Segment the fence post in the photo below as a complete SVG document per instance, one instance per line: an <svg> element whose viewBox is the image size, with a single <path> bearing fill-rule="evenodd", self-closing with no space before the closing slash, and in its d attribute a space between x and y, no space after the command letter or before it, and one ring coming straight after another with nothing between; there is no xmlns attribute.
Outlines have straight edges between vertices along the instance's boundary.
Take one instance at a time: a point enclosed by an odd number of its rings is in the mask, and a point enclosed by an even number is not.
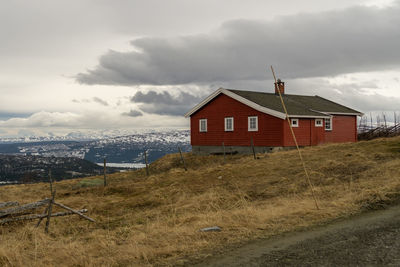
<svg viewBox="0 0 400 267"><path fill-rule="evenodd" d="M226 161L226 152L224 142L222 142L223 152L224 160L223 162L225 165Z"/></svg>
<svg viewBox="0 0 400 267"><path fill-rule="evenodd" d="M187 167L185 161L180 147L178 147L181 159L182 162L184 167L185 171L187 171Z"/></svg>
<svg viewBox="0 0 400 267"><path fill-rule="evenodd" d="M104 158L104 187L107 186L106 171L106 158Z"/></svg>
<svg viewBox="0 0 400 267"><path fill-rule="evenodd" d="M254 146L253 137L251 137L251 145L254 158L254 159L258 159L256 157L255 149Z"/></svg>
<svg viewBox="0 0 400 267"><path fill-rule="evenodd" d="M51 216L52 210L52 204L53 206L56 191L54 190L53 189L52 178L51 173L51 169L49 172L49 176L50 190L52 198L50 200L49 205L47 211L47 218L45 228L45 232L48 233L48 231L50 223Z"/></svg>
<svg viewBox="0 0 400 267"><path fill-rule="evenodd" d="M146 175L149 176L149 169L147 156L147 152L145 149L144 153L146 168Z"/></svg>

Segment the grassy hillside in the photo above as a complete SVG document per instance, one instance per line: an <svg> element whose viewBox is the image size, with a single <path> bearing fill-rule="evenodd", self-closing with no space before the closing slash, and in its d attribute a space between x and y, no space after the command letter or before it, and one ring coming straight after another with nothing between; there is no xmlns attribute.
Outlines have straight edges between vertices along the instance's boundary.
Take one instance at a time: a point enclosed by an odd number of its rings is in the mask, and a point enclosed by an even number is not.
<svg viewBox="0 0 400 267"><path fill-rule="evenodd" d="M296 150L267 154L259 154L259 160L254 160L252 156L228 156L224 165L222 156L201 157L185 154L189 171L182 170L178 154L166 156L151 165L151 176L147 178L143 170L109 175L109 187L104 188L96 182L100 177L88 179L61 181L56 184L58 201L72 207L90 209L88 214L98 222L90 223L73 216L52 219L49 235L44 234L43 227L35 228L35 222L12 224L0 227L0 265L22 265L41 266L45 265L110 266L176 265L199 259L249 240L273 235L327 222L333 219L354 214L366 209L378 207L398 200L400 189L400 137L349 144L327 145L302 149L321 209L316 209ZM16 201L26 203L49 197L49 189L47 184L0 186L0 201ZM198 229L211 226L220 226L223 231L203 233Z"/></svg>

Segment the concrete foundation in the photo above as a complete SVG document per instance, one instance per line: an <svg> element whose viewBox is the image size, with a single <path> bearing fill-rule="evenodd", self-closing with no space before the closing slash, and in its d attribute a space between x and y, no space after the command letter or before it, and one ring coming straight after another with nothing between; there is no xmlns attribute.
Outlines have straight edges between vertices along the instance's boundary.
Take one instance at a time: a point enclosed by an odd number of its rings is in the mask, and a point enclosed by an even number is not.
<svg viewBox="0 0 400 267"><path fill-rule="evenodd" d="M202 155L219 154L223 154L224 150L222 146L192 146L192 152L193 154ZM253 153L252 148L251 146L225 146L225 153L228 154L251 154ZM292 147L264 147L256 146L254 147L255 153L266 153L278 151L282 150L286 150L293 149Z"/></svg>

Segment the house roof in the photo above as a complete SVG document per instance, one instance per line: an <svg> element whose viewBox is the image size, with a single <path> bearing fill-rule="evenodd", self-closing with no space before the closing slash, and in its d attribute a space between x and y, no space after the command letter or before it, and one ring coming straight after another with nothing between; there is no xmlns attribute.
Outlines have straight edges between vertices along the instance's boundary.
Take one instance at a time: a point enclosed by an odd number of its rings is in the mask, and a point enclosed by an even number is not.
<svg viewBox="0 0 400 267"><path fill-rule="evenodd" d="M362 115L362 113L355 110L318 96L309 96L284 94L282 96L288 112L290 118L291 117L329 118L330 114L356 115ZM286 117L279 96L273 93L268 93L220 88L196 106L185 115L187 117L193 114L221 93L229 96L244 104L264 113L284 119Z"/></svg>

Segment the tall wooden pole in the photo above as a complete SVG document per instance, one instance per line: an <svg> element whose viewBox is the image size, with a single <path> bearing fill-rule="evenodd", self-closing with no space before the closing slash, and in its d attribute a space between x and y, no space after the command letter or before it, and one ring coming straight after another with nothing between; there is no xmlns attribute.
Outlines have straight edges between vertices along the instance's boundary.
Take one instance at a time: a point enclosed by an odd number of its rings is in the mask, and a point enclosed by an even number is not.
<svg viewBox="0 0 400 267"><path fill-rule="evenodd" d="M312 184L304 161L302 155L301 151L300 151L296 137L290 122L289 114L288 113L285 105L283 99L280 89L281 88L277 88L278 90L276 91L278 91L282 106L286 115L286 119L288 123L293 139L295 144L301 161L303 166L304 171L306 175L306 179L310 187L314 201L315 201L316 208L319 209L318 203L315 195L314 188ZM278 86L277 81L273 67L271 65L271 68L275 82L276 86Z"/></svg>

